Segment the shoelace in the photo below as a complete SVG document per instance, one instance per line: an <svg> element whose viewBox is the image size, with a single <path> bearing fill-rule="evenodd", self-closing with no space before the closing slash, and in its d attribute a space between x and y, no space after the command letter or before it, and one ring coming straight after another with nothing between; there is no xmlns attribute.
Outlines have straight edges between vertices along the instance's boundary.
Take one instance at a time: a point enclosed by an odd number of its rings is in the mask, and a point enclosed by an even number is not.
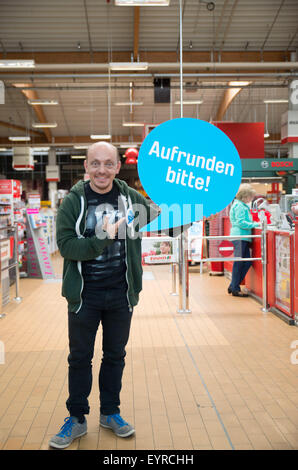
<svg viewBox="0 0 298 470"><path fill-rule="evenodd" d="M107 419L107 424L109 424L112 418L113 419L114 419L117 424L119 424L120 427L127 425L128 423L124 421L120 415L118 414L112 414L114 415L109 415Z"/></svg>
<svg viewBox="0 0 298 470"><path fill-rule="evenodd" d="M65 423L61 428L59 433L57 435L60 437L69 437L71 434L73 425L75 424L71 417L68 417L64 419Z"/></svg>

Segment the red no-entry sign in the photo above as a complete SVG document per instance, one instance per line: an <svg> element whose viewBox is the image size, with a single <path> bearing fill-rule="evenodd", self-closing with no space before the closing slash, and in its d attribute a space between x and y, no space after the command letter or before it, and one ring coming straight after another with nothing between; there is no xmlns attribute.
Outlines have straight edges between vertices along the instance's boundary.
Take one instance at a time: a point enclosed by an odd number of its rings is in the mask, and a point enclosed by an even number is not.
<svg viewBox="0 0 298 470"><path fill-rule="evenodd" d="M234 252L234 246L230 241L224 240L219 244L218 248L220 255L226 257L231 256Z"/></svg>

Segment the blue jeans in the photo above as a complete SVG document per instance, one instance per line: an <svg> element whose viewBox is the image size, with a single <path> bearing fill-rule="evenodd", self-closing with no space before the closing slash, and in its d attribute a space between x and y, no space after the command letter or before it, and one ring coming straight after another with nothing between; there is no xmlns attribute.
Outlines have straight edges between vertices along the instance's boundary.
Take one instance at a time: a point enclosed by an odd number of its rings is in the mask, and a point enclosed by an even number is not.
<svg viewBox="0 0 298 470"><path fill-rule="evenodd" d="M123 371L125 364L125 348L128 341L132 314L132 310L129 308L126 293L126 286L102 290L91 283L91 287L88 283L83 290L83 304L78 313L69 312L69 343L70 353L68 357L69 369L69 395L66 405L71 415L79 417L89 413L88 397L91 391L92 383L92 360L94 352L94 345L97 331L101 322L102 325L102 343L103 355L99 374L100 412L106 415L120 413L120 395Z"/></svg>
<svg viewBox="0 0 298 470"><path fill-rule="evenodd" d="M233 264L232 275L232 279L229 287L233 292L241 290L240 285L247 273L252 264L252 261L235 261ZM234 257L250 258L250 252L249 248L250 242L243 240L233 240L232 242L234 246Z"/></svg>

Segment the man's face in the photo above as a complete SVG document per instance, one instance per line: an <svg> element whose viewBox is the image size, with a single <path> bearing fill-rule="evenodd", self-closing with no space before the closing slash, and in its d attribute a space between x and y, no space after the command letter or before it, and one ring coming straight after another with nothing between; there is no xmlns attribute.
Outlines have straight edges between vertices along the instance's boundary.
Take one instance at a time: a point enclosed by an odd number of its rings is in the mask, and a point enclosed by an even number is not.
<svg viewBox="0 0 298 470"><path fill-rule="evenodd" d="M116 153L112 147L102 146L103 147L94 148L89 154L87 159L84 163L85 169L88 174L90 178L90 185L92 190L99 193L107 193L112 189L114 177L119 173L121 164L117 157Z"/></svg>

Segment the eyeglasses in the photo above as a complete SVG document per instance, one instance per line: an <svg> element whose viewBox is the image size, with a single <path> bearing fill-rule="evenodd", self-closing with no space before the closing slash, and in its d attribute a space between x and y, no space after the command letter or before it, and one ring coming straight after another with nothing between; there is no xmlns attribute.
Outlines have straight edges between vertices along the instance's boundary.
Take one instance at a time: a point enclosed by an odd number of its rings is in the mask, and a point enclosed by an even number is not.
<svg viewBox="0 0 298 470"><path fill-rule="evenodd" d="M116 167L117 164L110 162L105 162L107 163L103 163L103 167L108 170L111 170ZM89 164L89 166L93 169L99 169L102 165L102 163L95 161L94 161Z"/></svg>

